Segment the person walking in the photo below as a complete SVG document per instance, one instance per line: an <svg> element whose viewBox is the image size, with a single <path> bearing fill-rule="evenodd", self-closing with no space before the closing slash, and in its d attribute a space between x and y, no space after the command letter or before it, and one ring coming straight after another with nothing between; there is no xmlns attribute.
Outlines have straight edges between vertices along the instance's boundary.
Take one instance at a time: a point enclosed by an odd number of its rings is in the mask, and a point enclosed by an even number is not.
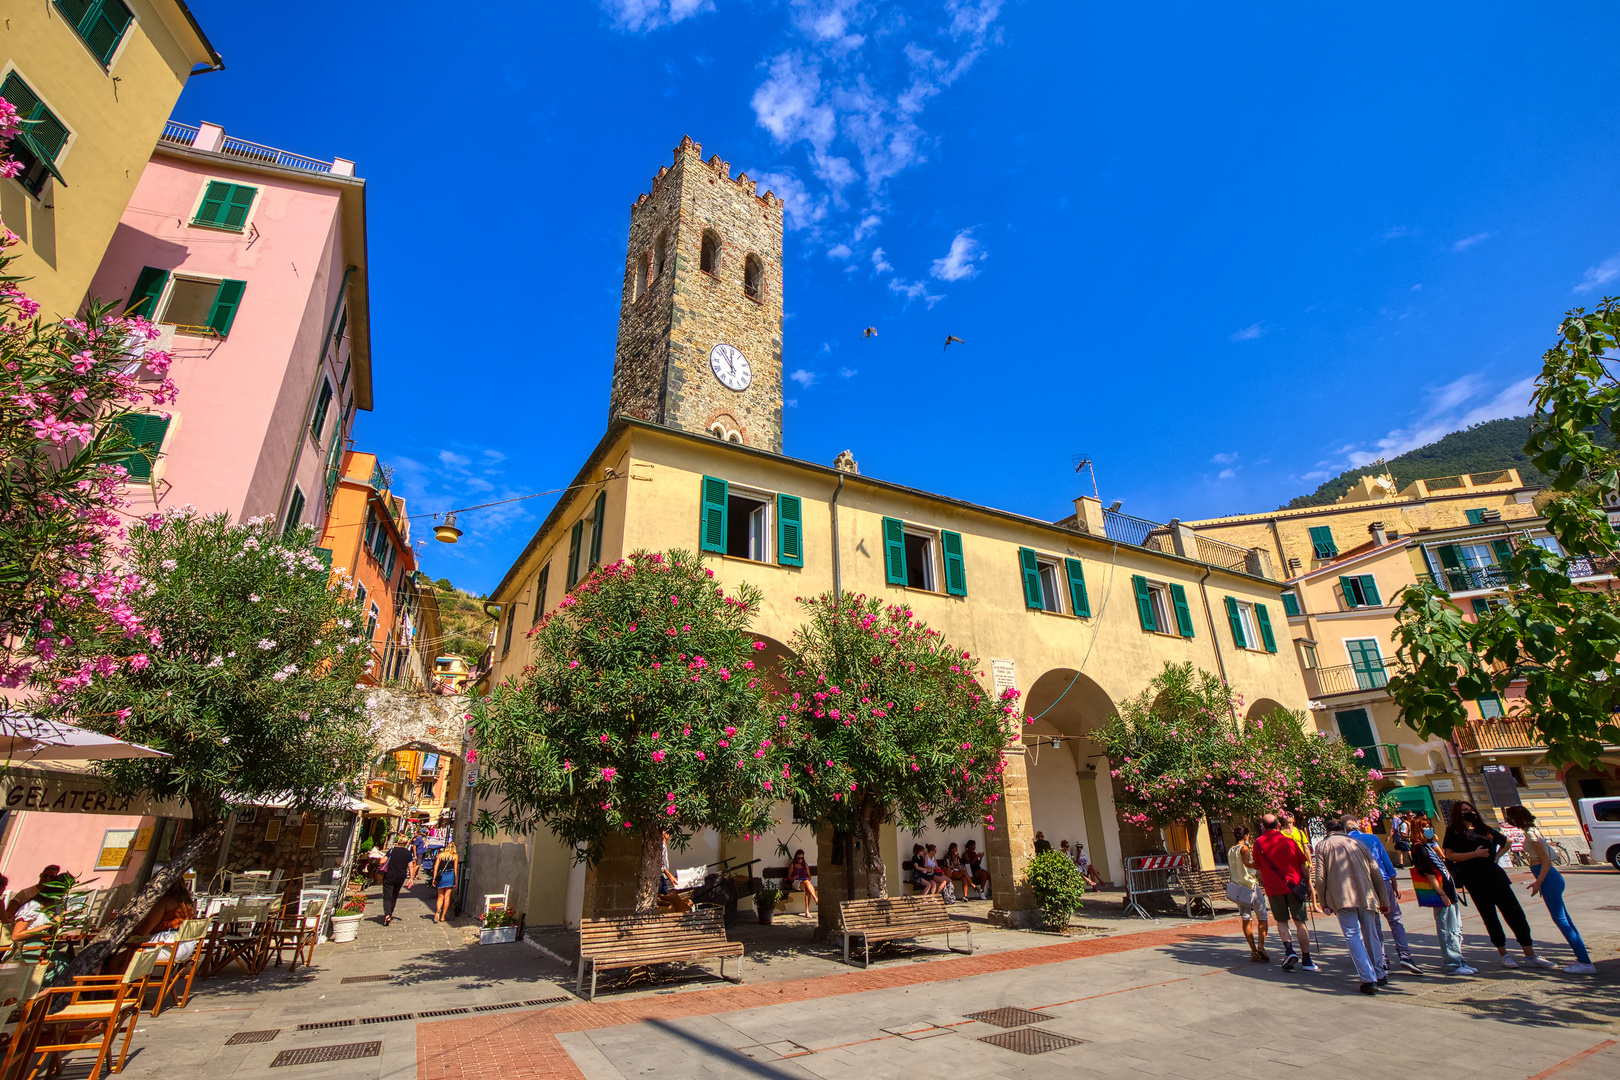
<svg viewBox="0 0 1620 1080"><path fill-rule="evenodd" d="M1563 899L1565 884L1563 876L1553 865L1549 848L1533 814L1522 805L1507 808L1503 813L1506 820L1523 831L1525 838L1523 849L1534 878L1527 886L1532 896L1540 894L1552 920L1563 935L1577 961L1560 969L1570 974L1594 974L1596 970L1579 932L1569 915Z"/></svg>
<svg viewBox="0 0 1620 1080"><path fill-rule="evenodd" d="M1349 952L1360 979L1360 992L1370 995L1388 982L1380 935L1379 914L1389 910L1389 897L1382 869L1362 844L1348 835L1348 827L1354 817L1328 820L1328 835L1315 846L1314 862L1317 900L1325 912L1337 918Z"/></svg>
<svg viewBox="0 0 1620 1080"><path fill-rule="evenodd" d="M409 838L402 833L397 836L384 862L383 875L383 925L389 925L393 918L393 914L401 888L414 877L417 866Z"/></svg>
<svg viewBox="0 0 1620 1080"><path fill-rule="evenodd" d="M1347 835L1363 845L1379 868L1386 886L1387 906L1384 916L1388 922L1396 947L1399 966L1409 974L1421 976L1424 971L1414 962L1403 921L1400 903L1401 894L1397 879L1397 871L1379 838L1364 829L1362 821L1347 815L1344 819ZM1376 944L1381 953L1383 946L1382 935L1380 931ZM1368 942L1369 951L1375 943Z"/></svg>
<svg viewBox="0 0 1620 1080"><path fill-rule="evenodd" d="M1226 896L1238 905L1244 934L1251 952L1251 962L1270 962L1270 957L1265 948L1265 940L1269 926L1266 902L1255 869L1253 848L1248 838L1248 828L1240 823L1232 828L1236 844L1228 850L1229 883L1226 887ZM1253 924L1258 921L1258 935Z"/></svg>
<svg viewBox="0 0 1620 1080"><path fill-rule="evenodd" d="M1414 814L1410 830L1414 840L1411 848L1413 888L1419 905L1433 909L1437 936L1446 975L1476 975L1478 970L1467 964L1462 951L1463 945L1461 918L1462 897L1448 868L1436 837L1436 821L1426 816L1420 817Z"/></svg>
<svg viewBox="0 0 1620 1080"><path fill-rule="evenodd" d="M1524 963L1541 968L1556 967L1553 963L1537 955L1528 922L1506 874L1496 860L1509 848L1509 841L1501 832L1484 823L1471 801L1460 801L1452 805L1448 827L1443 837L1442 850L1454 877L1466 890L1485 925L1489 938L1499 953L1501 967L1517 968L1522 965L1508 954L1501 919L1506 919L1523 951Z"/></svg>
<svg viewBox="0 0 1620 1080"><path fill-rule="evenodd" d="M1305 853L1296 842L1281 833L1278 815L1266 814L1261 818L1261 832L1254 845L1255 865L1272 914L1278 923L1278 931L1285 948L1283 971L1293 971L1297 963L1302 971L1315 972L1319 968L1311 961L1309 936L1306 926L1306 901L1312 893L1306 880L1310 874L1310 864ZM1297 953L1289 932L1290 920L1297 932L1301 948Z"/></svg>
<svg viewBox="0 0 1620 1080"><path fill-rule="evenodd" d="M455 843L451 840L440 851L434 861L431 874L437 893L434 921L438 923L446 923L450 916L450 908L459 868L459 855Z"/></svg>
<svg viewBox="0 0 1620 1080"><path fill-rule="evenodd" d="M1393 865L1398 868L1408 865L1410 858L1412 833L1408 813L1396 814L1392 823L1392 845L1394 849Z"/></svg>

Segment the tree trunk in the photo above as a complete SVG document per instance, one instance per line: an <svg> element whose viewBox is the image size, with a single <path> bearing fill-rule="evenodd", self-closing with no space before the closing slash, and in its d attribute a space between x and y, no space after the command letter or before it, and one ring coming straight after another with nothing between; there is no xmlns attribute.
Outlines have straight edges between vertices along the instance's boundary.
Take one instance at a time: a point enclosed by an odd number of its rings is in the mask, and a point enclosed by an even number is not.
<svg viewBox="0 0 1620 1080"><path fill-rule="evenodd" d="M866 876L866 897L871 898L886 896L886 872L880 848L881 828L886 815L884 806L868 796L862 803L857 821L858 837L863 849L863 869Z"/></svg>
<svg viewBox="0 0 1620 1080"><path fill-rule="evenodd" d="M137 925L154 907L171 886L202 853L219 845L224 834L225 820L216 815L211 825L198 834L156 874L149 881L146 887L117 913L87 946L79 950L72 963L53 980L50 985L68 985L74 976L99 974L104 963L124 942ZM194 814L198 810L193 802Z"/></svg>
<svg viewBox="0 0 1620 1080"><path fill-rule="evenodd" d="M650 827L644 827L641 832L641 855L635 900L635 914L643 916L657 914L658 883L662 876L663 836L661 827L655 825Z"/></svg>

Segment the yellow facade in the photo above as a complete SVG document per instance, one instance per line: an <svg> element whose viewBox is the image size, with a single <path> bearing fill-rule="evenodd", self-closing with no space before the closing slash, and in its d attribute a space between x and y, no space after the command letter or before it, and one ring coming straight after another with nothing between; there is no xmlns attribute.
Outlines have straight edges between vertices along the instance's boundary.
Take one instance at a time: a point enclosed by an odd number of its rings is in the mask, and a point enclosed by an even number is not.
<svg viewBox="0 0 1620 1080"><path fill-rule="evenodd" d="M1312 571L1373 543L1373 526L1380 523L1389 539L1470 524L1469 511L1491 511L1504 521L1536 516L1532 501L1535 490L1523 484L1516 469L1416 481L1398 492L1390 476L1365 476L1340 500L1330 505L1183 522L1197 533L1242 547L1264 549L1285 578ZM1323 556L1312 537L1312 529L1328 528L1337 555Z"/></svg>
<svg viewBox="0 0 1620 1080"><path fill-rule="evenodd" d="M16 180L0 180L0 220L23 241L11 250L17 258L10 271L33 278L21 287L41 305L41 315L72 315L78 310L144 168L188 77L196 71L220 70L222 62L185 6L172 0L124 0L133 15L104 63L91 43L54 3L41 1L8 5L0 29L0 79L15 75L66 130L67 136L53 162L62 179L47 178L35 193Z"/></svg>
<svg viewBox="0 0 1620 1080"><path fill-rule="evenodd" d="M1085 735L1111 716L1117 703L1141 692L1166 662L1187 662L1226 675L1253 712L1305 707L1308 699L1298 666L1287 645L1280 583L1038 520L1001 512L738 445L633 421L619 422L575 481L581 486L558 505L491 597L501 608L492 684L520 671L532 657L526 631L567 593L573 528L579 521L582 565L599 531L602 563L638 550L698 549L705 476L724 479L732 493L797 496L802 508L803 566L779 565L772 528L766 528L765 561L719 553L702 556L723 586L753 585L763 596L753 630L781 657L802 617L795 598L840 589L906 603L951 642L974 652L1023 692L1027 713L1041 718L1025 732L1005 776L1007 832L981 839L982 846L1009 845L1010 872L1019 879L1036 830L1084 840L1103 876L1122 881L1122 858L1159 840L1119 829L1105 760ZM1080 561L1092 614L1077 618L1067 593L1060 596L1062 611L1033 610L1027 603L1020 558L1021 547L1043 559ZM543 837L534 841L524 905L531 923L563 922L571 872L568 852ZM932 538L933 588L896 587L885 582L883 519L899 519L920 538ZM1145 630L1134 591L1137 576L1147 585L1178 585L1185 593L1192 637ZM1225 605L1226 599L1267 609L1279 651L1235 647ZM793 830L785 804L778 833L758 841L726 840L723 851L775 864L777 841L816 850L807 829ZM939 529L961 535L966 596L948 595L943 584ZM883 839L892 875L911 839L890 833ZM536 595L542 573L548 583L543 598Z"/></svg>

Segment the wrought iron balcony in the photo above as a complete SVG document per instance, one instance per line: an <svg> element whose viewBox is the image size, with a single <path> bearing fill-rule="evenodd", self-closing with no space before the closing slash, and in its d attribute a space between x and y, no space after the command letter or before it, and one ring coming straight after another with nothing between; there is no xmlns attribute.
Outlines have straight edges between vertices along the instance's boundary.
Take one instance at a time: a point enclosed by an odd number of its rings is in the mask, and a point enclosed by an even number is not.
<svg viewBox="0 0 1620 1080"><path fill-rule="evenodd" d="M1369 769L1377 769L1385 774L1405 771L1398 745L1392 744L1376 744L1371 746L1361 747L1364 756L1360 759L1363 766Z"/></svg>
<svg viewBox="0 0 1620 1080"><path fill-rule="evenodd" d="M1516 580L1505 567L1493 564L1488 566L1472 567L1444 568L1438 575L1424 574L1416 575L1421 582L1430 583L1449 593L1476 591L1505 588Z"/></svg>
<svg viewBox="0 0 1620 1080"><path fill-rule="evenodd" d="M1356 665L1348 664L1329 667L1308 668L1303 671L1309 696L1316 698L1381 689L1387 685L1390 670L1395 661L1386 658L1373 665Z"/></svg>
<svg viewBox="0 0 1620 1080"><path fill-rule="evenodd" d="M1453 739L1464 754L1504 751L1544 749L1544 744L1532 725L1525 721L1503 718L1481 721L1474 721L1453 730Z"/></svg>

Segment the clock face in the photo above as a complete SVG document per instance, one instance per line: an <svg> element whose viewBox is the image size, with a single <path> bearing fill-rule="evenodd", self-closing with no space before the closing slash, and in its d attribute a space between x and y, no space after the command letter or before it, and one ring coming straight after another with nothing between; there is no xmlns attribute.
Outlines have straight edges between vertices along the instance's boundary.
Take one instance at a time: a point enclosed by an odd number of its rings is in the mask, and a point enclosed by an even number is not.
<svg viewBox="0 0 1620 1080"><path fill-rule="evenodd" d="M741 351L730 344L721 343L714 346L710 354L711 368L721 384L734 391L742 391L748 388L752 379L751 367Z"/></svg>

